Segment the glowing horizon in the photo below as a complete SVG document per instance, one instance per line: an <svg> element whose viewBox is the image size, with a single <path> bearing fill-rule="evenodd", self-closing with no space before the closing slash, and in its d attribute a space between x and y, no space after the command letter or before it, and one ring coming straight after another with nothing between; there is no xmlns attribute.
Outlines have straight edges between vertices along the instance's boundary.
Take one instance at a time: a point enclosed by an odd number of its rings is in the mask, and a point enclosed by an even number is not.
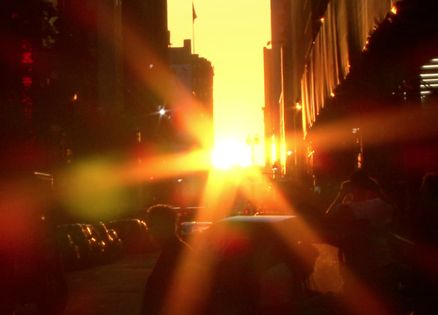
<svg viewBox="0 0 438 315"><path fill-rule="evenodd" d="M171 47L182 47L184 39L192 39L195 53L211 61L214 68L214 119L215 151L219 149L225 153L236 153L236 145L238 154L234 154L235 160L230 164L243 165L252 160L261 166L264 162L264 126L263 119L264 95L263 72L263 48L270 38L270 14L269 1L265 0L256 4L249 0L231 1L216 3L204 1L193 1L197 17L192 28L192 1L168 0L168 26L171 38ZM247 138L253 138L257 136L260 140L255 144L248 143ZM251 156L254 149L254 157Z"/></svg>

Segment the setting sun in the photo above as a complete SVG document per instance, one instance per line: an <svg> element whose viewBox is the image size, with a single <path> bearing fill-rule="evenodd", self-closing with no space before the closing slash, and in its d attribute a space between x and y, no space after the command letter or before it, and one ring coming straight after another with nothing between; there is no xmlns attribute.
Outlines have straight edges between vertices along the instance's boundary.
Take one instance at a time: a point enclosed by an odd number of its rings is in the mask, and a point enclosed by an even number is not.
<svg viewBox="0 0 438 315"><path fill-rule="evenodd" d="M216 142L215 147L213 151L212 158L212 163L214 167L222 169L228 169L235 166L249 166L251 162L250 157L246 148L237 141L228 140L230 141L226 141Z"/></svg>
<svg viewBox="0 0 438 315"><path fill-rule="evenodd" d="M214 119L215 147L213 155L214 165L249 165L253 161L259 165L264 165L264 138L263 111L264 101L263 68L263 48L270 39L270 25L269 21L270 11L268 0L259 1L255 3L249 0L213 2L209 1L194 1L193 5L196 13L196 18L192 26L192 2L187 0L168 0L168 22L170 33L170 42L173 47L181 46L184 39L191 38L194 52L211 61L214 68ZM255 137L261 140L256 143L247 140Z"/></svg>

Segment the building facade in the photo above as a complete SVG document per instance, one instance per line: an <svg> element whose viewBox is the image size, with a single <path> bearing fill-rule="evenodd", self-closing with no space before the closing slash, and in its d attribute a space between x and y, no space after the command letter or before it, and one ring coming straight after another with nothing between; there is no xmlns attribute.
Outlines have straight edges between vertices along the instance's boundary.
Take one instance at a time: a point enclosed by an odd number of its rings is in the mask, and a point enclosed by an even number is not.
<svg viewBox="0 0 438 315"><path fill-rule="evenodd" d="M167 56L169 37L167 26L167 1L133 1L108 0L104 1L42 0L23 1L9 0L1 2L0 34L7 48L3 49L0 66L4 75L0 89L2 121L1 128L2 160L6 166L10 160L22 155L27 168L56 168L88 154L97 154L115 150L126 150L136 138L137 131L141 129L145 136L150 135L147 118L149 113L166 98L167 84L170 78Z"/></svg>
<svg viewBox="0 0 438 315"><path fill-rule="evenodd" d="M268 93L272 94L271 103L278 99L277 104L267 104L267 108L272 108L269 112L278 117L270 129L277 129L277 147L284 147L279 153L280 157L279 161L285 173L289 171L298 171L306 165L308 156L311 156L312 149L308 149L305 141L307 134L328 99L333 97L335 89L346 79L351 66L360 55L368 37L378 21L382 21L385 16L391 9L392 1L357 1L353 3L341 0L337 1L316 0L312 1L293 1L283 0L271 2L272 28L272 50L270 58L272 66L270 81L273 82Z"/></svg>
<svg viewBox="0 0 438 315"><path fill-rule="evenodd" d="M291 150L292 155L297 152L298 169L309 173L320 181L333 182L333 187L355 169L365 167L383 182L405 182L410 178L419 178L426 172L438 169L436 164L438 131L433 126L433 117L437 117L434 98L435 60L437 53L437 26L433 22L437 4L432 1L425 1L420 4L413 0L393 1L382 1L364 0L358 1L333 0L329 1L291 1L290 15L294 27L291 31L290 67L279 72L290 72L290 85L282 88L291 94L290 104L284 103L284 120L292 123L285 123L286 151L294 147L293 142L297 139L299 150ZM300 124L287 114L287 108L295 108ZM277 128L281 128L281 124L277 123Z"/></svg>

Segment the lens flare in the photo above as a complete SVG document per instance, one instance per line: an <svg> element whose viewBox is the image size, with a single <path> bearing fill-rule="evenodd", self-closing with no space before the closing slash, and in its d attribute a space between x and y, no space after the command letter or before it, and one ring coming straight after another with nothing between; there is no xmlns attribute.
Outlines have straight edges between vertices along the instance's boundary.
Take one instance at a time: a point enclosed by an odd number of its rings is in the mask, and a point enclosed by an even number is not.
<svg viewBox="0 0 438 315"><path fill-rule="evenodd" d="M127 186L122 183L113 163L103 160L89 160L82 162L63 176L62 183L62 189L63 203L68 212L75 218L80 218L87 221L92 220L110 219L119 215L131 207Z"/></svg>

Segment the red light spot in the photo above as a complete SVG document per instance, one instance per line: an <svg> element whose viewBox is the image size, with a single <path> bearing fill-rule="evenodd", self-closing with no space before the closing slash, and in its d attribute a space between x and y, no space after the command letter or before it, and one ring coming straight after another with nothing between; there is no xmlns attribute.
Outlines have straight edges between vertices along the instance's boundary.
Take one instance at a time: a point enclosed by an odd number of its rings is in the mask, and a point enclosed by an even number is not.
<svg viewBox="0 0 438 315"><path fill-rule="evenodd" d="M22 77L22 83L25 88L30 88L28 87L32 86L33 81L31 77L29 76L26 76Z"/></svg>
<svg viewBox="0 0 438 315"><path fill-rule="evenodd" d="M25 96L21 98L21 103L24 105L31 106L33 105L33 101L31 97L27 96Z"/></svg>
<svg viewBox="0 0 438 315"><path fill-rule="evenodd" d="M24 64L33 64L32 53L30 52L23 52L22 54L21 63Z"/></svg>

